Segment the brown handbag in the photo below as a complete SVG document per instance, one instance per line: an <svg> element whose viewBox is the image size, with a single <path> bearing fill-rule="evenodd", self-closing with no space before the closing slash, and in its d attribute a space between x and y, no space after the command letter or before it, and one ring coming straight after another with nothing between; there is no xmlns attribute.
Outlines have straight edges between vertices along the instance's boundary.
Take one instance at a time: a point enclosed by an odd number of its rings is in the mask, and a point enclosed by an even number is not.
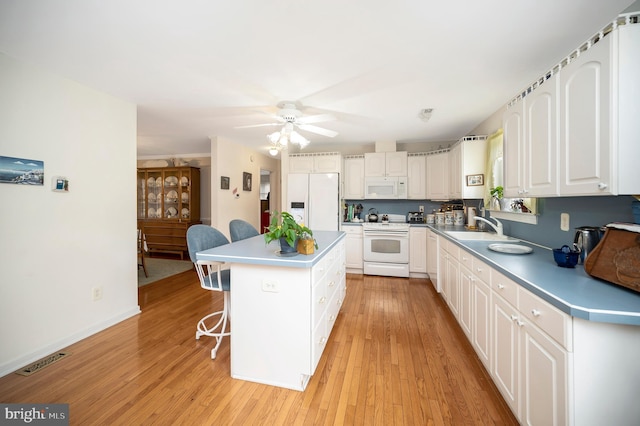
<svg viewBox="0 0 640 426"><path fill-rule="evenodd" d="M640 293L640 225L634 224L615 223L608 224L603 238L585 260L584 267L586 272L592 276L635 291Z"/></svg>

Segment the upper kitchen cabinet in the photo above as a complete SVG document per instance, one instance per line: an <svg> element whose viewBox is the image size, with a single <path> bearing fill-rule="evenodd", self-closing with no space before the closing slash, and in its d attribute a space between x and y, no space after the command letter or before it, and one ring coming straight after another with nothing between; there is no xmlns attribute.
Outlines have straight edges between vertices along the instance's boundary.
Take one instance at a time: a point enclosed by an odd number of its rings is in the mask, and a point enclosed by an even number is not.
<svg viewBox="0 0 640 426"><path fill-rule="evenodd" d="M523 92L520 98L506 112L503 118L504 140L504 188L506 197L614 195L640 193L640 169L637 165L640 152L637 136L640 132L640 81L637 77L640 73L640 25L622 17L590 39L544 76Z"/></svg>
<svg viewBox="0 0 640 426"><path fill-rule="evenodd" d="M449 164L449 154L448 149L431 153L430 152L426 159L426 167L427 183L426 187L427 199L436 200L449 200L449 174L448 170Z"/></svg>
<svg viewBox="0 0 640 426"><path fill-rule="evenodd" d="M427 153L413 153L408 155L407 162L407 199L426 199L426 163Z"/></svg>
<svg viewBox="0 0 640 426"><path fill-rule="evenodd" d="M289 154L289 173L341 173L341 162L342 158L339 152L328 152L326 153L316 153L294 154Z"/></svg>
<svg viewBox="0 0 640 426"><path fill-rule="evenodd" d="M364 181L364 176L365 160L364 155L354 155L345 157L344 161L343 188L343 199L356 200L364 199L364 190L365 186Z"/></svg>
<svg viewBox="0 0 640 426"><path fill-rule="evenodd" d="M407 176L407 152L403 151L399 152L385 152L365 153L365 176Z"/></svg>
<svg viewBox="0 0 640 426"><path fill-rule="evenodd" d="M557 134L558 130L558 78L549 74L538 81L534 86L534 90L527 96L513 103L504 114L503 122L504 138L504 196L514 198L544 196L558 196L558 181L557 176L558 154Z"/></svg>
<svg viewBox="0 0 640 426"><path fill-rule="evenodd" d="M637 161L640 156L640 145L637 138L640 133L640 81L638 77L640 73L640 25L627 22L605 35L601 32L568 58L569 63L560 70L560 172L560 195L640 194L640 168Z"/></svg>
<svg viewBox="0 0 640 426"><path fill-rule="evenodd" d="M478 199L484 197L485 182L484 175L486 174L487 140L486 136L468 136L463 138L450 149L448 158L449 168L449 194L451 199Z"/></svg>

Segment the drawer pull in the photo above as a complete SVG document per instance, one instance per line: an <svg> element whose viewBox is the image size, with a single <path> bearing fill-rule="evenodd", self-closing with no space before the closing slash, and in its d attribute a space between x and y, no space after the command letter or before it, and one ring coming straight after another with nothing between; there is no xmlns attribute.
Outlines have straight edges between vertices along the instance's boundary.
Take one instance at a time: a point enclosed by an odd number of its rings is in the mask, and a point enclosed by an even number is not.
<svg viewBox="0 0 640 426"><path fill-rule="evenodd" d="M335 315L331 315L329 319L330 321L334 321L336 318L336 316Z"/></svg>
<svg viewBox="0 0 640 426"><path fill-rule="evenodd" d="M513 321L517 321L518 319L518 317L517 316L512 314L511 316L511 320Z"/></svg>
<svg viewBox="0 0 640 426"><path fill-rule="evenodd" d="M541 313L540 311L536 309L533 309L532 308L531 313L534 317L538 317L542 314Z"/></svg>
<svg viewBox="0 0 640 426"><path fill-rule="evenodd" d="M502 290L506 287L504 285L500 284L498 284L498 289Z"/></svg>
<svg viewBox="0 0 640 426"><path fill-rule="evenodd" d="M326 297L323 296L319 301L319 304L324 304L326 300Z"/></svg>
<svg viewBox="0 0 640 426"><path fill-rule="evenodd" d="M333 280L329 282L328 287L333 287L335 284L335 280L334 282Z"/></svg>
<svg viewBox="0 0 640 426"><path fill-rule="evenodd" d="M520 321L522 320L518 320L517 319L516 324L520 327L524 326L524 322Z"/></svg>
<svg viewBox="0 0 640 426"><path fill-rule="evenodd" d="M319 345L323 345L325 344L327 339L325 338L327 337L322 337L319 342Z"/></svg>
<svg viewBox="0 0 640 426"><path fill-rule="evenodd" d="M479 267L475 269L478 271L476 272L480 273L484 270L483 269Z"/></svg>

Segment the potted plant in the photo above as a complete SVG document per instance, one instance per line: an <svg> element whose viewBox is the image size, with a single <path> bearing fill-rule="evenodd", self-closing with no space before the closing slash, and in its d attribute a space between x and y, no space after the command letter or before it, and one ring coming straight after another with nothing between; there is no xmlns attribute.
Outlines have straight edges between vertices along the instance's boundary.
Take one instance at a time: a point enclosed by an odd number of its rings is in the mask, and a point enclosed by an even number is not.
<svg viewBox="0 0 640 426"><path fill-rule="evenodd" d="M493 201L492 202L492 209L497 210L501 210L501 201L503 197L503 186L498 186L490 188L490 193Z"/></svg>
<svg viewBox="0 0 640 426"><path fill-rule="evenodd" d="M265 240L267 244L275 240L280 240L281 253L292 253L296 252L298 245L298 240L301 239L305 241L310 240L314 242L313 244L317 249L317 245L313 239L311 230L302 224L298 224L290 213L286 212L276 212L272 215L270 223L265 234Z"/></svg>

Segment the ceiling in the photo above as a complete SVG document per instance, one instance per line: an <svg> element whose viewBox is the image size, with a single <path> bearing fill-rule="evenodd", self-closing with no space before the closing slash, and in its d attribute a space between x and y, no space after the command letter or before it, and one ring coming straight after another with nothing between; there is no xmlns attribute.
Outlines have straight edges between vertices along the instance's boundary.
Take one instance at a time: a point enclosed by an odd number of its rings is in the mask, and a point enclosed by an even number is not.
<svg viewBox="0 0 640 426"><path fill-rule="evenodd" d="M350 144L362 145L377 141L418 142L450 142L466 135L518 93L628 7L632 0L484 0L433 1L429 0L368 1L322 0L247 0L225 1L203 0L0 0L0 52L138 104L138 156L183 155L210 152L209 137L216 136L266 152L271 127L235 128L239 126L270 123L279 101L297 101L304 115L331 113L337 120L314 124L340 133L334 138L302 132L312 143L306 150ZM417 117L423 108L435 109L428 123Z"/></svg>

